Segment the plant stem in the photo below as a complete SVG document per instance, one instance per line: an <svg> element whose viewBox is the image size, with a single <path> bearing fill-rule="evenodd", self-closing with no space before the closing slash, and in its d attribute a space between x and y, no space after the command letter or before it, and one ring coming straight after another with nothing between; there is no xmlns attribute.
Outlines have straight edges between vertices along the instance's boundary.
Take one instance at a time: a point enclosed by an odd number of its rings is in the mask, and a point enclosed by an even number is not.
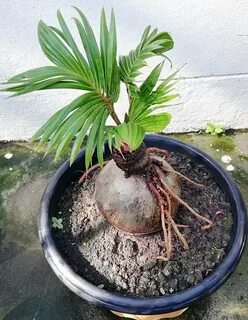
<svg viewBox="0 0 248 320"><path fill-rule="evenodd" d="M129 108L131 106L132 100L129 88L127 83L125 83L127 93L129 101L129 106L130 104Z"/></svg>
<svg viewBox="0 0 248 320"><path fill-rule="evenodd" d="M117 114L116 113L114 109L114 106L113 101L102 95L101 96L102 98L106 104L109 110L110 114L110 115L117 125L120 125L121 123L120 119L119 119Z"/></svg>
<svg viewBox="0 0 248 320"><path fill-rule="evenodd" d="M112 118L118 126L119 124L120 126L121 122L118 117L115 111L114 110L113 108L110 113L110 114Z"/></svg>

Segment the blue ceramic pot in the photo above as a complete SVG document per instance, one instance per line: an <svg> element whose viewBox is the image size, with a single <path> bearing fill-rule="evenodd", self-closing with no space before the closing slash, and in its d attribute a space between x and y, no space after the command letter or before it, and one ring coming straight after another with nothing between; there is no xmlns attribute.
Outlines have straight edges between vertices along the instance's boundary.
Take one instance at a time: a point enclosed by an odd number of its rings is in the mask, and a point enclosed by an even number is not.
<svg viewBox="0 0 248 320"><path fill-rule="evenodd" d="M51 217L53 215L59 195L65 189L69 183L78 179L80 174L79 170L84 170L84 151L83 149L74 163L70 168L68 160L57 171L50 181L44 193L41 203L39 218L39 233L41 244L48 262L57 276L68 288L79 296L91 302L115 311L132 314L147 315L161 314L173 312L188 307L195 302L211 294L219 288L230 276L237 266L243 252L246 239L246 227L247 221L245 205L241 195L235 183L227 172L209 156L200 150L190 145L164 136L156 135L147 135L145 138L145 144L149 147L155 147L185 154L197 162L204 164L212 174L214 178L220 187L225 193L230 203L233 216L233 226L231 240L225 257L219 266L211 274L198 284L192 287L177 293L168 296L155 298L144 298L128 297L106 291L95 286L74 272L70 265L66 262L56 246L53 237L53 233L51 229ZM97 162L96 156L92 162Z"/></svg>

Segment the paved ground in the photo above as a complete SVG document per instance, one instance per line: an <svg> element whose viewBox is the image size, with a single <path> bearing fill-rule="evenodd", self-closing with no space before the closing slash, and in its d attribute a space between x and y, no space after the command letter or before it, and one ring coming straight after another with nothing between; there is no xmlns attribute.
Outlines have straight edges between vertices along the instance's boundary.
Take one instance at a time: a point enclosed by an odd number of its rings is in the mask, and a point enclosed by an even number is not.
<svg viewBox="0 0 248 320"><path fill-rule="evenodd" d="M48 180L52 173L60 164L51 161L49 157L43 160L43 154L35 152L32 147L27 144L9 143L11 144L0 144L0 319L9 320L70 320L93 320L118 319L107 311L90 305L72 293L56 278L44 258L40 246L37 234L37 212L41 195ZM215 294L194 306L178 320L248 320L248 247L246 251L236 271L224 286ZM200 147L219 161L222 155L227 154L233 158L232 163L236 169L231 173L238 184L248 207L248 133L239 133L233 136L219 137L193 134L181 135L178 138ZM4 159L7 153L13 154L12 159Z"/></svg>

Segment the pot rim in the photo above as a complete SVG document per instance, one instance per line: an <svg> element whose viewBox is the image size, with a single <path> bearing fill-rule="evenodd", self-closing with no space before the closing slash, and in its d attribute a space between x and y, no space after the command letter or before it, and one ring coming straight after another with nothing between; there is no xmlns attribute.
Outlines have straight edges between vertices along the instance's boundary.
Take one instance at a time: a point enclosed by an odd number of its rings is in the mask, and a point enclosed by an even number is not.
<svg viewBox="0 0 248 320"><path fill-rule="evenodd" d="M134 314L140 314L144 315L171 312L188 307L191 304L211 294L215 291L226 281L236 268L243 252L246 240L246 233L247 221L245 205L239 190L229 174L214 160L204 152L193 146L169 137L158 135L146 135L144 141L148 146L163 147L167 146L169 149L175 147L185 151L186 154L196 159L201 160L209 169L215 173L215 176L224 189L231 204L234 222L232 233L231 248L225 257L213 272L198 284L185 290L163 297L148 298L128 297L115 293L111 293L92 284L74 272L64 259L58 250L52 238L49 214L51 201L58 184L62 176L70 169L72 174L75 163L81 163L81 158L84 157L84 150L81 151L71 168L67 160L55 173L49 182L44 192L41 202L39 213L39 235L42 247L46 258L55 273L59 278L68 288L81 297L91 302L96 303L112 310Z"/></svg>

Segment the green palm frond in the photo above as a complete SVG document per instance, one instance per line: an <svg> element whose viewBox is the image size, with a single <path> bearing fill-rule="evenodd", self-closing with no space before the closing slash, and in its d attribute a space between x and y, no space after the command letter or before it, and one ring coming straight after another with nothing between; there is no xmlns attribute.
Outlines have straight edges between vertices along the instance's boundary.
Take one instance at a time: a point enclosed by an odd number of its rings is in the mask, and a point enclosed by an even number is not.
<svg viewBox="0 0 248 320"><path fill-rule="evenodd" d="M136 49L131 51L127 56L121 56L119 61L121 74L121 80L128 84L133 83L136 77L141 74L140 70L147 65L146 59L154 56L161 55L165 52L172 49L174 45L174 43L171 37L167 32L158 33L157 28L152 31L149 25L145 30L143 34L140 42Z"/></svg>
<svg viewBox="0 0 248 320"><path fill-rule="evenodd" d="M113 127L109 127L108 134L107 132L108 137L108 141L109 149L112 150L113 145L116 149L120 150L121 144L125 143L129 146L131 151L133 151L137 149L141 144L144 138L145 134L145 129L141 126L135 123L127 122L129 123L123 123L117 126Z"/></svg>
<svg viewBox="0 0 248 320"><path fill-rule="evenodd" d="M173 48L174 44L170 35L166 32L160 32L156 29L152 30L150 26L146 28L136 49L131 51L127 56L122 56L117 62L117 33L113 10L108 24L104 8L101 13L100 26L100 38L99 45L91 26L83 12L76 8L77 16L74 20L83 48L82 52L70 31L60 11L57 12L59 27L49 26L41 20L38 25L38 38L42 50L52 65L36 68L17 75L11 78L5 83L6 87L3 91L9 92L16 96L36 91L51 89L73 89L80 90L80 95L74 100L55 113L33 136L32 141L38 141L37 147L46 146L46 154L54 151L56 159L72 145L70 163L73 163L77 156L87 135L85 158L86 169L91 163L93 154L96 150L99 163L103 164L104 143L107 139L111 152L113 147L120 148L122 143L128 144L131 150L137 149L142 142L146 132L159 132L167 126L171 118L170 114L158 111L168 106L168 102L178 96L172 92L177 81L173 80L177 71L158 84L163 66L163 62L157 65L140 87L135 83L135 79L140 73L142 68L147 65L147 59L156 56L164 56L165 52ZM121 80L126 85L129 95L130 107L122 124L115 112L114 104L119 100ZM105 125L110 115L115 122L115 126Z"/></svg>
<svg viewBox="0 0 248 320"><path fill-rule="evenodd" d="M130 123L124 123L120 125L118 125L115 129L115 142L117 142L117 148L119 144L124 142L125 143L131 147L129 148L133 151L137 149L141 144L144 138L145 132L144 128L138 124L129 122Z"/></svg>
<svg viewBox="0 0 248 320"><path fill-rule="evenodd" d="M165 129L165 128L169 123L171 119L171 114L163 112L162 113L154 114L157 110L166 108L168 106L167 103L176 98L179 94L172 94L176 83L178 83L174 79L179 70L173 73L163 81L157 86L158 81L163 67L163 62L156 66L148 76L141 86L136 90L136 96L132 98L129 110L128 117L129 121L137 124L143 127L146 132L159 132Z"/></svg>
<svg viewBox="0 0 248 320"><path fill-rule="evenodd" d="M44 53L54 65L33 69L13 77L7 81L5 91L12 92L16 95L21 95L39 90L52 89L77 89L89 92L80 96L55 114L47 122L33 137L32 141L39 140L38 147L47 143L47 152L56 151L55 159L60 156L74 140L70 163L74 161L80 149L86 135L89 134L86 149L86 166L89 166L93 152L96 148L99 162L103 163L103 148L105 137L105 126L108 116L114 113L113 106L114 102L118 100L120 89L120 73L116 58L117 46L116 30L114 14L112 10L109 27L107 23L105 13L102 9L101 20L101 29L100 46L98 46L94 33L86 17L79 9L75 8L80 18L74 18L84 48L85 56L81 53L60 11L58 11L57 16L60 28L51 27L40 21L38 27L39 42ZM117 116L116 122L119 123Z"/></svg>

